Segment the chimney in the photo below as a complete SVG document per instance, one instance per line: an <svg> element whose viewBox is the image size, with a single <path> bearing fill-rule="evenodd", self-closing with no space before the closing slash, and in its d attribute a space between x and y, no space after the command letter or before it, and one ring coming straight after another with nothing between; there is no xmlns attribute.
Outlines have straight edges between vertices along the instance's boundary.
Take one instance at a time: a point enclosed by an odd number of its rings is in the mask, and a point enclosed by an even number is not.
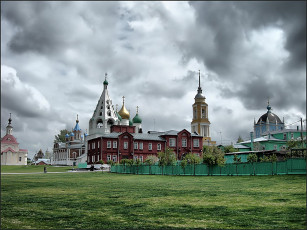
<svg viewBox="0 0 307 230"><path fill-rule="evenodd" d="M253 151L253 144L254 140L253 139L253 132L250 132L251 140L251 151Z"/></svg>

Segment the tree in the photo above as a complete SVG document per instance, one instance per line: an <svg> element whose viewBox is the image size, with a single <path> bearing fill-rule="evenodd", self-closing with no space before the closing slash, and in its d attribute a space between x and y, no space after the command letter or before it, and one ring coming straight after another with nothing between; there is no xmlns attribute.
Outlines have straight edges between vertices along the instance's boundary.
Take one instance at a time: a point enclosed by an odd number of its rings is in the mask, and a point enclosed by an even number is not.
<svg viewBox="0 0 307 230"><path fill-rule="evenodd" d="M195 154L191 153L188 153L184 158L185 161L186 159L187 163L188 164L193 165L194 173L193 175L195 176L195 167L197 163L198 165L201 161L201 158Z"/></svg>
<svg viewBox="0 0 307 230"><path fill-rule="evenodd" d="M108 164L112 166L116 163L115 162L111 160L108 160L107 163Z"/></svg>
<svg viewBox="0 0 307 230"><path fill-rule="evenodd" d="M275 162L277 161L277 157L276 154L272 154L269 158L270 163L271 161L272 169L272 175L274 175L274 169L273 171L274 163Z"/></svg>
<svg viewBox="0 0 307 230"><path fill-rule="evenodd" d="M224 152L227 153L240 151L238 149L233 147L233 145L229 145L224 147Z"/></svg>
<svg viewBox="0 0 307 230"><path fill-rule="evenodd" d="M54 143L59 142L66 142L65 135L70 132L66 129L62 129L64 130L60 130L60 133L56 135L55 136Z"/></svg>
<svg viewBox="0 0 307 230"><path fill-rule="evenodd" d="M180 165L182 168L184 172L184 176L185 174L185 168L187 164L188 163L186 159L183 159L180 163Z"/></svg>
<svg viewBox="0 0 307 230"><path fill-rule="evenodd" d="M238 140L237 138L237 143L243 142L243 140L241 136L239 134Z"/></svg>
<svg viewBox="0 0 307 230"><path fill-rule="evenodd" d="M215 146L204 146L203 151L203 163L207 165L208 167L208 175L210 174L210 170L213 165L220 165L220 166L225 164L225 161L224 154L220 149Z"/></svg>
<svg viewBox="0 0 307 230"><path fill-rule="evenodd" d="M143 163L138 159L135 159L133 163L135 166L136 164L137 170L137 175L139 171L139 166Z"/></svg>
<svg viewBox="0 0 307 230"><path fill-rule="evenodd" d="M236 174L238 174L237 169L237 164L240 163L241 163L241 157L238 157L237 154L234 154L233 160L235 165L236 165Z"/></svg>
<svg viewBox="0 0 307 230"><path fill-rule="evenodd" d="M250 154L249 154L247 158L247 162L251 163L253 167L253 175L256 175L255 171L255 167L254 162L257 162L258 160L258 158L256 154L254 153Z"/></svg>
<svg viewBox="0 0 307 230"><path fill-rule="evenodd" d="M296 140L292 139L290 140L289 140L286 142L287 150L291 150L291 149L300 147L301 145L301 141Z"/></svg>
<svg viewBox="0 0 307 230"><path fill-rule="evenodd" d="M253 143L253 149L254 151L258 151L263 150L263 149L262 145L258 142L254 142L256 143Z"/></svg>
<svg viewBox="0 0 307 230"><path fill-rule="evenodd" d="M153 155L149 155L146 159L144 163L149 166L149 174L153 174L151 172L151 166L157 162L158 162L159 159L155 156Z"/></svg>
<svg viewBox="0 0 307 230"><path fill-rule="evenodd" d="M176 163L176 158L175 154L172 149L168 148L164 151L166 152L158 152L159 164L160 167L162 167L162 176L163 174L163 167L167 165L174 165L175 161Z"/></svg>

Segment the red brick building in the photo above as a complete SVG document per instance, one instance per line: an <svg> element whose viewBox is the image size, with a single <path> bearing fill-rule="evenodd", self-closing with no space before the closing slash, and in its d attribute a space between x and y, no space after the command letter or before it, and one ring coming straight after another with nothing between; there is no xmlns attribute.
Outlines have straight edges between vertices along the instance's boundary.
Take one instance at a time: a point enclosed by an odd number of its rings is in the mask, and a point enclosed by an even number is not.
<svg viewBox="0 0 307 230"><path fill-rule="evenodd" d="M158 152L165 151L167 147L172 148L176 156L179 161L186 154L190 152L194 153L200 156L202 155L202 136L190 132L184 129L178 132L173 130L162 132L150 131L147 133L135 133L135 127L133 126L115 125L111 127L111 132L92 139L88 140L88 156L87 163L90 164L96 163L97 161L102 160L106 163L109 159L119 163L121 159L138 159L143 162L150 155L157 155Z"/></svg>

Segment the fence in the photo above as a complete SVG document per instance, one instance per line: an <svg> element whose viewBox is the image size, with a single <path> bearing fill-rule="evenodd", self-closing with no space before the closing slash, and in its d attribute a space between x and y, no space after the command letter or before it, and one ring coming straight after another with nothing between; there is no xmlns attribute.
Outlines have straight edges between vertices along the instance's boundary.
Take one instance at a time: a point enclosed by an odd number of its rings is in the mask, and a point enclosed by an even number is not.
<svg viewBox="0 0 307 230"><path fill-rule="evenodd" d="M302 158L295 158L293 159L289 159L285 161L273 162L262 162L248 163L226 164L223 166L214 165L209 167L204 164L192 165L188 165L183 168L179 165L168 166L164 166L152 165L153 166L146 165L142 165L138 166L134 165L130 166L126 165L115 165L111 167L111 172L116 173L136 174L151 175L195 175L199 176L208 175L220 176L231 175L272 175L295 174L306 174L306 159Z"/></svg>

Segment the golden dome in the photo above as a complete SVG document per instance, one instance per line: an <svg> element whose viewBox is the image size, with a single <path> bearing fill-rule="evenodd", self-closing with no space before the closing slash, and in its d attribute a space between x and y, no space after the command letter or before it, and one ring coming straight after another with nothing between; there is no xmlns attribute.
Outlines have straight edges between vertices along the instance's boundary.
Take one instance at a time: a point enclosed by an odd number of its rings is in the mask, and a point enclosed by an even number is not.
<svg viewBox="0 0 307 230"><path fill-rule="evenodd" d="M123 99L123 105L121 109L118 113L121 117L123 119L129 119L130 118L130 114L126 108L125 109L124 100L124 96Z"/></svg>

